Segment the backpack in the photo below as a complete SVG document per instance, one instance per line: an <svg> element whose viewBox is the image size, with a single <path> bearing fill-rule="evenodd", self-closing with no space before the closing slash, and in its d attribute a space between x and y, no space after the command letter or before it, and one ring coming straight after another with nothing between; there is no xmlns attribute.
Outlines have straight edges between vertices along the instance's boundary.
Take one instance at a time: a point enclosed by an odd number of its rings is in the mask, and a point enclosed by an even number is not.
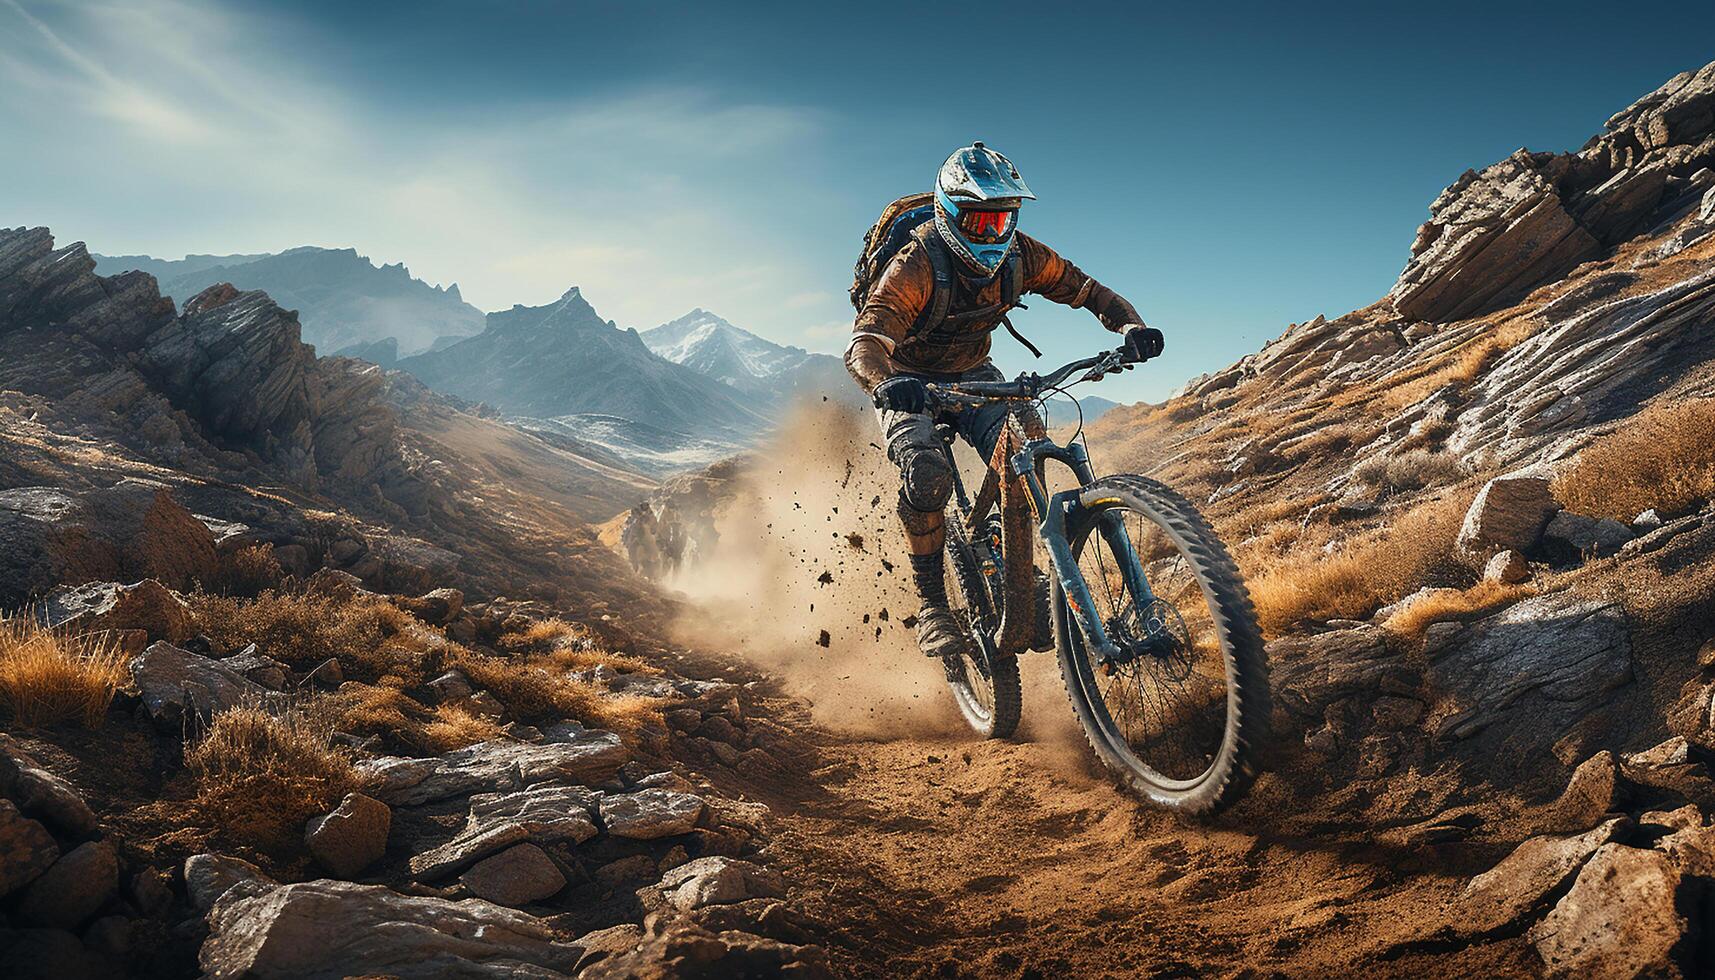
<svg viewBox="0 0 1715 980"><path fill-rule="evenodd" d="M865 235L862 250L855 265L850 295L854 308L861 311L876 280L902 248L914 237L921 243L931 263L934 278L931 297L909 332L915 335L950 336L971 320L997 315L1010 334L1039 358L1041 352L1015 329L1006 315L1012 308L1027 308L1017 301L1022 291L1023 273L1018 249L1012 249L995 275L1001 276L1001 299L998 303L959 313L948 313L963 278L955 272L954 257L934 229L934 194L918 193L897 199L888 205ZM990 278L972 282L975 290L987 285Z"/></svg>

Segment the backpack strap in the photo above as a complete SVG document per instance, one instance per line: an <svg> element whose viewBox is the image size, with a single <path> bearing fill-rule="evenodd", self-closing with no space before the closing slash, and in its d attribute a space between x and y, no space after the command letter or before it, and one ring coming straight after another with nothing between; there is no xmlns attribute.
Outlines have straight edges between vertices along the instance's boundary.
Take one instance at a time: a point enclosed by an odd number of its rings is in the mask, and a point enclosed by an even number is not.
<svg viewBox="0 0 1715 980"><path fill-rule="evenodd" d="M915 334L932 334L940 332L949 318L948 313L955 291L956 283L951 256L934 231L933 221L916 228L914 234L930 261L933 275L931 296L910 331Z"/></svg>

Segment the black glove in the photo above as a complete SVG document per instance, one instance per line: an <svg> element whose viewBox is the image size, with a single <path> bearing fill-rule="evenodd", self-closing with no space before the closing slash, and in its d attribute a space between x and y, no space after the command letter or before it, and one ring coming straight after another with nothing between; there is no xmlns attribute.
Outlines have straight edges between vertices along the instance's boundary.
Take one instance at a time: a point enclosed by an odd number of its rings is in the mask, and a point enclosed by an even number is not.
<svg viewBox="0 0 1715 980"><path fill-rule="evenodd" d="M1132 325L1125 330L1124 337L1125 360L1132 363L1140 363L1160 355L1164 348L1164 336L1161 331L1155 328L1139 325Z"/></svg>
<svg viewBox="0 0 1715 980"><path fill-rule="evenodd" d="M873 402L878 408L910 414L919 414L925 411L928 401L928 393L923 380L906 376L896 376L881 382L872 393Z"/></svg>

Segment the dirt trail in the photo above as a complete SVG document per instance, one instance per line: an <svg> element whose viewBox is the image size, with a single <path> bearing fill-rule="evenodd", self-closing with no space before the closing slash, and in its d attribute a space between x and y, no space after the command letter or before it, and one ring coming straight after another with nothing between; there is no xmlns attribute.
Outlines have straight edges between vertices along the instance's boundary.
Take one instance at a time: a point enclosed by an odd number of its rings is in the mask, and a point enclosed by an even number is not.
<svg viewBox="0 0 1715 980"><path fill-rule="evenodd" d="M1025 658L1025 726L1012 742L978 742L960 723L937 667L918 655L900 616L916 607L903 576L886 566L901 551L892 510L892 473L862 419L811 411L788 428L778 464L758 467L745 498L722 521L722 552L677 583L693 602L679 632L686 643L735 655L777 676L786 695L781 717L807 748L784 778L741 773L733 788L770 805L779 820L769 857L796 882L842 972L849 975L1024 976L1409 976L1530 975L1541 968L1531 949L1517 936L1451 950L1420 941L1456 889L1496 857L1444 849L1404 853L1366 841L1366 830L1325 812L1313 822L1341 829L1326 839L1290 833L1282 824L1307 825L1273 777L1264 776L1248 801L1215 822L1190 823L1138 804L1098 772L1071 714L1052 653Z"/></svg>

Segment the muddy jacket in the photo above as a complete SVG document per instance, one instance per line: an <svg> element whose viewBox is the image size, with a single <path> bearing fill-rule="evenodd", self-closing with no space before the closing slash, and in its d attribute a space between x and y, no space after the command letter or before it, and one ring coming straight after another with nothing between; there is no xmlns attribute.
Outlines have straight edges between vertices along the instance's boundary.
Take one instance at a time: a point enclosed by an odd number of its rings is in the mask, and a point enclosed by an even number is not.
<svg viewBox="0 0 1715 980"><path fill-rule="evenodd" d="M903 246L876 282L857 317L845 360L851 375L867 392L898 372L954 375L981 365L989 355L991 332L1001 323L1001 311L963 323L951 332L923 331L915 334L913 329L930 300L934 284L933 268L924 241L914 239ZM1129 302L1091 278L1047 246L1020 232L1014 246L1021 256L1022 292L1037 294L1057 303L1091 310L1107 329L1118 332L1128 325L1144 323ZM1002 297L999 275L972 290L968 280L956 283L950 314L997 305Z"/></svg>

